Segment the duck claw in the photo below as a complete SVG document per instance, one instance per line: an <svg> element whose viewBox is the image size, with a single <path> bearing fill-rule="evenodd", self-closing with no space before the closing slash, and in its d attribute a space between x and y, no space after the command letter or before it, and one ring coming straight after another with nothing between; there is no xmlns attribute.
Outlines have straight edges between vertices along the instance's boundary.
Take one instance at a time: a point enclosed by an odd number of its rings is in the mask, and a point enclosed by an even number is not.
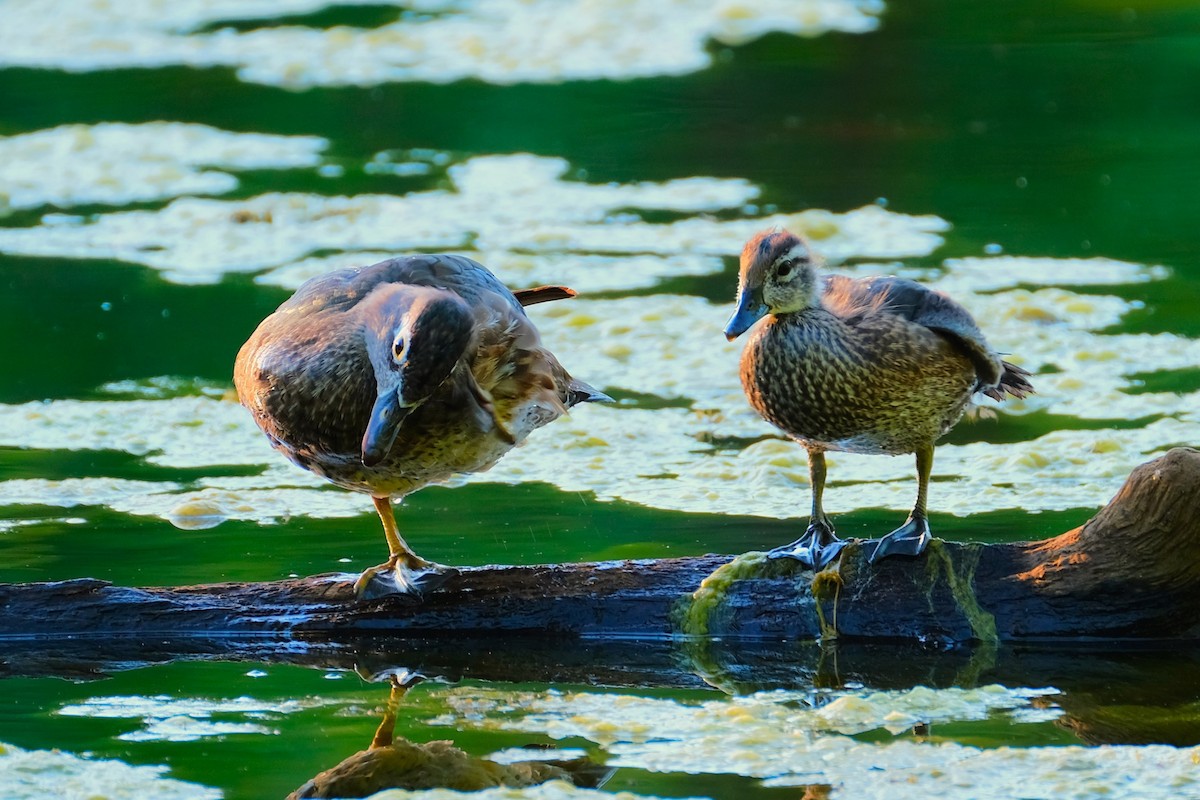
<svg viewBox="0 0 1200 800"><path fill-rule="evenodd" d="M773 559L789 558L798 561L803 565L817 572L836 559L849 542L837 538L831 525L815 522L810 524L804 535L793 543L775 548L767 553L768 558Z"/></svg>
<svg viewBox="0 0 1200 800"><path fill-rule="evenodd" d="M868 559L869 563L874 564L886 557L898 555L913 557L922 554L931 539L930 529L926 517L910 517L903 525L882 538Z"/></svg>
<svg viewBox="0 0 1200 800"><path fill-rule="evenodd" d="M423 566L415 568L398 563L387 563L365 570L355 583L354 590L356 598L361 601L367 601L388 597L407 597L418 600L435 591L452 578L460 573L457 569L426 561Z"/></svg>

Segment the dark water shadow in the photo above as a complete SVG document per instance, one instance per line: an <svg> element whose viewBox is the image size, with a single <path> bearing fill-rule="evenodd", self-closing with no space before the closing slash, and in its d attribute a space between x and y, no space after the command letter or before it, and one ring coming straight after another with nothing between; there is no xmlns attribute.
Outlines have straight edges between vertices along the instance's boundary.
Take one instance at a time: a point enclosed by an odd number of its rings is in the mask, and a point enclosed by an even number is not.
<svg viewBox="0 0 1200 800"><path fill-rule="evenodd" d="M1188 747L1200 744L1200 646L1122 647L1065 642L938 649L909 643L801 642L774 644L704 640L665 642L582 641L566 637L408 638L376 636L337 640L190 639L124 639L6 642L0 677L58 677L74 681L101 680L111 673L177 661L224 661L298 665L323 670L351 670L380 682L399 672L447 681L535 682L642 689L694 689L736 694L775 689L810 690L818 703L822 693L838 688L905 689L915 686L968 688L993 684L1015 687L1056 688L1053 700L1064 712L1057 723L1089 744L1168 744Z"/></svg>

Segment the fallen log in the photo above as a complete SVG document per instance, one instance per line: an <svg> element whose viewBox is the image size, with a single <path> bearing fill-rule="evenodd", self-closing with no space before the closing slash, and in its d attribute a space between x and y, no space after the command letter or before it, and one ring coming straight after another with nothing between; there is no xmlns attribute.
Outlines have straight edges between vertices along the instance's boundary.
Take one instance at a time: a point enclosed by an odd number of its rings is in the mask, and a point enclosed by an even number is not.
<svg viewBox="0 0 1200 800"><path fill-rule="evenodd" d="M530 634L590 639L720 639L724 640L913 639L928 643L1101 639L1139 641L1200 639L1200 450L1178 448L1136 469L1113 500L1084 526L1047 541L989 544L934 541L923 556L867 564L864 542L847 546L836 569L814 575L791 560L769 560L762 554L575 564L465 568L422 601L398 596L358 602L352 594L353 575L328 575L266 583L231 583L184 587L128 588L88 579L49 583L0 585L0 638L197 637L212 640L259 637L291 640L369 634L483 636Z"/></svg>

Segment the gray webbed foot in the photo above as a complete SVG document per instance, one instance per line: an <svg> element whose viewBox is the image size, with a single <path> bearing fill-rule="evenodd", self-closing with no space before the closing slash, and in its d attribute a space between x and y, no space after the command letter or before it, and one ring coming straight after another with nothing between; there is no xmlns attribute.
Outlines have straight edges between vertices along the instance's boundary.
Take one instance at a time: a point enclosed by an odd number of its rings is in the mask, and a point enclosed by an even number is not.
<svg viewBox="0 0 1200 800"><path fill-rule="evenodd" d="M356 598L363 601L377 599L388 596L406 596L419 599L441 587L449 579L459 574L458 569L422 560L419 565L410 566L396 559L392 559L382 564L365 570L355 583L354 589Z"/></svg>
<svg viewBox="0 0 1200 800"><path fill-rule="evenodd" d="M873 552L868 559L869 563L876 563L883 558L896 555L911 556L920 555L925 549L931 538L930 530L927 519L923 516L912 516L901 526L881 539Z"/></svg>
<svg viewBox="0 0 1200 800"><path fill-rule="evenodd" d="M849 543L836 537L832 526L828 521L820 522L815 521L809 525L804 535L793 543L776 548L768 552L767 556L772 559L790 558L798 561L815 572L821 571L825 566L837 558L841 551Z"/></svg>

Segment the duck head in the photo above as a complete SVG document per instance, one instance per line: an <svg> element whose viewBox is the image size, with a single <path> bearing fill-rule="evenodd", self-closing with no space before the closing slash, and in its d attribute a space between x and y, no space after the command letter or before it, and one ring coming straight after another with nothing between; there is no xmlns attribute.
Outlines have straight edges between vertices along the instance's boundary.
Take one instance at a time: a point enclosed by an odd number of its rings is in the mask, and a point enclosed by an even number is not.
<svg viewBox="0 0 1200 800"><path fill-rule="evenodd" d="M819 304L819 276L817 271L819 260L802 237L787 231L774 230L761 232L747 242L741 255L737 306L724 331L727 339L732 341L767 314L779 314L799 311Z"/></svg>
<svg viewBox="0 0 1200 800"><path fill-rule="evenodd" d="M375 373L377 394L362 441L361 456L364 465L371 468L382 461L394 443L404 420L410 413L431 397L453 372L472 340L474 321L470 308L458 295L443 290L408 286L397 287L392 296L382 297L369 314L374 323L365 327L367 352Z"/></svg>

